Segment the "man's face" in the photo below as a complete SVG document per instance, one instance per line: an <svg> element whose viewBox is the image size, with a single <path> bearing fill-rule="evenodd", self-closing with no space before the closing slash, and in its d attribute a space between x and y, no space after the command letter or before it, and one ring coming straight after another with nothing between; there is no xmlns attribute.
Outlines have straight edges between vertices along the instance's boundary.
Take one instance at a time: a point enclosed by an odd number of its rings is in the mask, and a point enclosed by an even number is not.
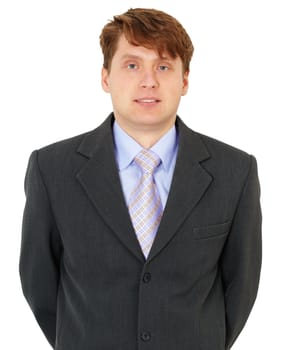
<svg viewBox="0 0 289 350"><path fill-rule="evenodd" d="M125 37L121 36L119 40L117 49L112 59L110 72L106 69L102 68L102 86L105 91L111 94L112 101L115 117L122 128L128 132L133 133L134 130L140 130L147 131L152 130L164 132L170 129L175 121L177 111L181 96L186 94L188 87L188 72L184 73L181 59L178 56L175 60L168 56L161 58L156 51L139 46L130 45Z"/></svg>

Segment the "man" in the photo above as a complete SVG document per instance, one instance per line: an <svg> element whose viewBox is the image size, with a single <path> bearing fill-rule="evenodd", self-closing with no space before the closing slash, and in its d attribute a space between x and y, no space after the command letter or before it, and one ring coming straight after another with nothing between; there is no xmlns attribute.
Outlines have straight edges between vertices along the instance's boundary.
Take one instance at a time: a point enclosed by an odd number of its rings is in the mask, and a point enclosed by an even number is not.
<svg viewBox="0 0 289 350"><path fill-rule="evenodd" d="M180 98L187 93L190 60L193 53L193 46L187 33L176 19L161 11L145 9L132 9L116 17L103 28L100 41L104 56L102 75L102 88L111 95L113 112L98 128L85 134L50 145L32 153L26 174L25 187L27 200L24 213L20 265L20 273L24 294L39 324L52 347L58 350L134 350L138 349L163 350L223 350L231 347L245 324L257 294L261 261L261 214L259 200L260 195L256 161L254 157L233 147L189 129L177 115Z"/></svg>

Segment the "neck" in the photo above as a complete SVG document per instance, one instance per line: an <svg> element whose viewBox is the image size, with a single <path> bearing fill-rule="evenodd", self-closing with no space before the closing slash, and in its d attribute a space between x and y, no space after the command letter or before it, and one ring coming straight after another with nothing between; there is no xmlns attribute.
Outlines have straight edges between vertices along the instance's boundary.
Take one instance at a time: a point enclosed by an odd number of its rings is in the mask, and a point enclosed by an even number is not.
<svg viewBox="0 0 289 350"><path fill-rule="evenodd" d="M136 142L144 148L146 149L150 149L155 144L156 144L165 133L165 132L163 133L154 134L150 133L146 134L142 133L138 134L134 133L135 134L130 135Z"/></svg>
<svg viewBox="0 0 289 350"><path fill-rule="evenodd" d="M158 142L162 137L164 135L173 127L174 123L169 124L165 127L159 128L152 128L151 126L147 127L128 127L127 125L123 125L118 119L117 121L118 123L121 128L140 145L144 148L147 149L151 148L154 144Z"/></svg>

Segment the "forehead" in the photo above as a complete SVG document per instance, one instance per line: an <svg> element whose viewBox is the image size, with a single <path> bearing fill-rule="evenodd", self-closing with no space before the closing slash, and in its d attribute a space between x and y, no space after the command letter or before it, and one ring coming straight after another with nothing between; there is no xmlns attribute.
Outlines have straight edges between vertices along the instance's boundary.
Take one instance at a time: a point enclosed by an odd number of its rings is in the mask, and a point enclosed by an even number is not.
<svg viewBox="0 0 289 350"><path fill-rule="evenodd" d="M143 46L138 46L130 44L127 40L124 35L121 35L118 41L117 48L115 54L114 53L113 59L125 59L130 57L135 58L152 60L165 59L173 61L177 60L171 57L170 57L168 53L164 52L163 56L161 58L157 50L147 48Z"/></svg>

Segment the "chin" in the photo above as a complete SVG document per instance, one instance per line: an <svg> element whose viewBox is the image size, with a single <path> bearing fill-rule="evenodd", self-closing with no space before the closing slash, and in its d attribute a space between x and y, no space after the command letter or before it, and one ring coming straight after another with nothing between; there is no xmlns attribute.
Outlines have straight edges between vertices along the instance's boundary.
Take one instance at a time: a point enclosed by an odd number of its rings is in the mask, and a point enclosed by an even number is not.
<svg viewBox="0 0 289 350"><path fill-rule="evenodd" d="M152 125L156 125L164 123L164 120L161 119L156 117L157 116L146 115L145 116L141 116L137 118L136 122L138 122L142 124Z"/></svg>

